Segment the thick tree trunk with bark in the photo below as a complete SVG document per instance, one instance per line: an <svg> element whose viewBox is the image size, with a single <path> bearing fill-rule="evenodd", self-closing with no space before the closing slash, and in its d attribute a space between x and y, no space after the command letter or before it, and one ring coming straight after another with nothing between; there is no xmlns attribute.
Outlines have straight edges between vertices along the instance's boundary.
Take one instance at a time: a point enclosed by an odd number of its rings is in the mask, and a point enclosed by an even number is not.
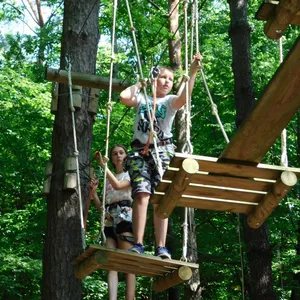
<svg viewBox="0 0 300 300"><path fill-rule="evenodd" d="M72 261L83 249L83 241L78 192L73 190L69 191L64 190L64 167L65 159L74 155L74 142L71 113L69 107L69 88L65 85L60 85L58 107L54 123L52 142L52 154L53 170L51 188L47 201L48 210L47 215L47 228L43 262L43 284L42 291L43 299L81 299L82 289L80 280L75 279ZM92 0L64 0L64 18L60 68L65 69L66 65L65 57L69 56L72 66L72 71L95 74L95 70L97 47L99 39L98 19L99 9L99 2ZM79 153L80 176L83 208L89 192L89 177L88 166L91 150L93 117L87 111L89 89L83 88L81 109L75 111L77 146Z"/></svg>
<svg viewBox="0 0 300 300"><path fill-rule="evenodd" d="M233 58L232 67L234 75L234 91L236 106L236 125L238 127L251 111L254 103L254 94L252 80L252 75L250 63L250 33L251 29L247 20L247 0L229 0L231 22L229 32L232 44L232 48ZM272 253L268 238L266 224L255 230L250 228L245 220L243 221L244 237L246 243L248 260L249 264L251 281L247 286L251 286L249 291L250 299L261 300L275 299L271 269Z"/></svg>

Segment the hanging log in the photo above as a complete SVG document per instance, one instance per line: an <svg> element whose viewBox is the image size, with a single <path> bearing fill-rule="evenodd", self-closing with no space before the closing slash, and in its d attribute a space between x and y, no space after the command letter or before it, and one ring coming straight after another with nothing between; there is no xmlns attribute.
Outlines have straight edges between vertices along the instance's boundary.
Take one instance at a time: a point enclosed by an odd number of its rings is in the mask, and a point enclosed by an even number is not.
<svg viewBox="0 0 300 300"><path fill-rule="evenodd" d="M184 191L189 184L192 178L192 175L196 173L199 169L199 165L197 160L190 158L186 158L182 163L179 171L176 175L173 181L168 190L162 198L160 202L157 206L155 210L156 215L160 218L168 218L169 216L177 205Z"/></svg>
<svg viewBox="0 0 300 300"><path fill-rule="evenodd" d="M279 202L297 182L297 176L292 172L288 171L284 171L273 186L272 190L268 193L254 210L253 212L248 215L247 221L250 227L255 228L259 228L273 211L277 206Z"/></svg>
<svg viewBox="0 0 300 300"><path fill-rule="evenodd" d="M97 88L109 91L109 78L101 76L76 72L71 72L72 84L87 87ZM65 84L68 84L68 72L64 70L59 70L50 68L46 68L46 78L48 81L57 82ZM116 79L112 79L112 92L120 92L129 86L129 83Z"/></svg>
<svg viewBox="0 0 300 300"><path fill-rule="evenodd" d="M165 275L167 276L162 277L158 277L153 283L153 289L158 292L161 292L172 287L190 279L192 275L192 269L186 266L183 266L176 270L172 273Z"/></svg>

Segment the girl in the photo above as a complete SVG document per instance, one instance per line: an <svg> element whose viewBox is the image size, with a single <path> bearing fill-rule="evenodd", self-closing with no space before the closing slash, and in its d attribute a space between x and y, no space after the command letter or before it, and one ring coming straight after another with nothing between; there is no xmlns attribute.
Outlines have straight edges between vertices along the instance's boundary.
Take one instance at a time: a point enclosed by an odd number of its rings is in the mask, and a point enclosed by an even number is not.
<svg viewBox="0 0 300 300"><path fill-rule="evenodd" d="M105 200L105 209L106 213L105 228L104 232L106 237L106 246L109 248L127 250L132 247L133 242L132 223L132 212L131 205L132 201L131 194L130 178L128 173L123 171L123 162L127 155L127 151L125 147L119 144L112 147L109 156L112 163L115 169L115 174L113 173L107 168L107 176ZM108 280L109 300L117 300L118 278L118 273L115 271L108 271ZM134 274L126 274L126 300L133 300L135 293L136 279ZM94 186L92 196L99 212L102 213L102 205L100 200L96 191L95 185L98 186L98 181L92 180L91 185ZM105 163L100 153L99 152L98 162L102 168L105 168Z"/></svg>

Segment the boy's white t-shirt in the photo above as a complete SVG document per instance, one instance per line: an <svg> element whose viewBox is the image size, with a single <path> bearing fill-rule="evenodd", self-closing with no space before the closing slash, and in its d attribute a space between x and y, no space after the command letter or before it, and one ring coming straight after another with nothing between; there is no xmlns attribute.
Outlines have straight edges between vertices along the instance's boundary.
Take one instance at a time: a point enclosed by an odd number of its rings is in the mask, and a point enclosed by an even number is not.
<svg viewBox="0 0 300 300"><path fill-rule="evenodd" d="M153 128L157 134L158 140L164 140L172 137L173 136L171 131L174 118L177 111L171 107L171 104L175 96L176 95L168 95L162 98L156 98L156 104L155 117L156 121L154 121ZM151 130L147 108L147 104L143 93L140 93L137 97L136 115L134 125L134 133L133 140L139 140L141 143L146 144L148 140L150 130ZM153 98L147 94L149 107L151 112L153 107ZM153 143L153 141L150 142Z"/></svg>

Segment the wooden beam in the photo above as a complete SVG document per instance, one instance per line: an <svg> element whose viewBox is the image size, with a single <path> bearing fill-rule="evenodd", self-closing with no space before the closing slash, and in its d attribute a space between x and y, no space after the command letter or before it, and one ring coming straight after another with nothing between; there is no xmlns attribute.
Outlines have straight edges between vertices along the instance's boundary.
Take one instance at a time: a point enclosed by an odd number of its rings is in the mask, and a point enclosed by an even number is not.
<svg viewBox="0 0 300 300"><path fill-rule="evenodd" d="M75 266L75 276L80 279L84 278L90 274L96 269L99 268L99 265L102 264L106 263L108 260L108 253L100 250L96 252L87 259L81 263Z"/></svg>
<svg viewBox="0 0 300 300"><path fill-rule="evenodd" d="M272 39L279 39L283 34L287 28L293 21L297 15L300 8L300 0L281 0L275 7L269 17L264 27L264 31L267 36Z"/></svg>
<svg viewBox="0 0 300 300"><path fill-rule="evenodd" d="M261 160L287 125L299 108L300 106L300 36L283 62L267 86L252 112L239 128L234 136L221 155L219 159L220 161L228 159L244 161L256 163L260 162Z"/></svg>
<svg viewBox="0 0 300 300"><path fill-rule="evenodd" d="M153 283L153 289L158 292L161 292L167 289L190 279L192 275L192 271L189 267L183 266L177 270L163 277L160 277L156 279Z"/></svg>
<svg viewBox="0 0 300 300"><path fill-rule="evenodd" d="M76 72L71 72L72 84L77 85L88 87L101 89L109 91L109 78L101 76ZM50 68L46 68L46 78L48 81L57 82L65 84L68 84L68 72L64 70L59 70ZM120 92L129 86L128 82L124 82L120 80L116 79L112 79L112 92Z"/></svg>
<svg viewBox="0 0 300 300"><path fill-rule="evenodd" d="M274 185L272 190L266 195L253 212L248 215L247 221L250 227L255 228L259 228L273 211L275 209L279 202L297 182L297 176L292 172L286 171L281 174L280 177Z"/></svg>
<svg viewBox="0 0 300 300"><path fill-rule="evenodd" d="M199 165L197 160L190 158L186 158L182 163L179 171L176 175L173 181L165 195L162 198L160 202L157 206L155 210L156 215L160 218L168 218L171 213L176 206L182 194L191 181L192 175L196 173L199 169Z"/></svg>

